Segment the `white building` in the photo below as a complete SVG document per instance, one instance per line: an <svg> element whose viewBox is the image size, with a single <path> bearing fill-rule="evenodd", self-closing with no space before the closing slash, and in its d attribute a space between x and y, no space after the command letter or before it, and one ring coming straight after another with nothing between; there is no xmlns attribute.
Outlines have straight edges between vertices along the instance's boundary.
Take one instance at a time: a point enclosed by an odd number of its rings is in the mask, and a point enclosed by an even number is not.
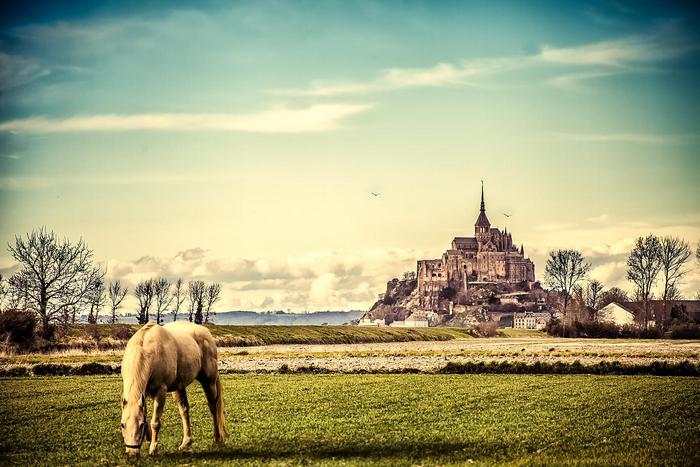
<svg viewBox="0 0 700 467"><path fill-rule="evenodd" d="M619 326L630 325L635 325L635 314L628 308L616 302L612 302L599 310L596 316L597 321L611 323Z"/></svg>
<svg viewBox="0 0 700 467"><path fill-rule="evenodd" d="M540 330L545 328L549 319L550 315L547 313L523 312L525 313L514 313L513 320L513 328L518 329L535 329Z"/></svg>
<svg viewBox="0 0 700 467"><path fill-rule="evenodd" d="M409 316L404 320L397 320L391 323L390 326L395 327L409 327L413 328L420 327L429 327L429 318L426 312L420 311L415 311Z"/></svg>
<svg viewBox="0 0 700 467"><path fill-rule="evenodd" d="M383 319L371 319L365 315L360 320L358 324L360 326L367 326L378 327L385 326L385 323Z"/></svg>

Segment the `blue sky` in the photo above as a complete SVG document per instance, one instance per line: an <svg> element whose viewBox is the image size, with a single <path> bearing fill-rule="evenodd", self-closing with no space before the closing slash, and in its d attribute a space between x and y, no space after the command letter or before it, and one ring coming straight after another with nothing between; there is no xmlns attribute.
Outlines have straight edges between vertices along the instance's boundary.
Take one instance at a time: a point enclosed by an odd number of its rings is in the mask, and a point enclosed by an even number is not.
<svg viewBox="0 0 700 467"><path fill-rule="evenodd" d="M479 180L485 180L490 221L508 228L535 261L539 278L549 248L579 247L594 263L593 275L608 285L624 285L624 258L635 236L651 232L679 235L694 243L700 238L699 142L700 128L698 11L685 3L594 2L204 2L194 8L184 2L74 2L69 6L46 3L11 6L0 23L0 240L42 225L74 239L83 236L112 276L131 282L156 273L223 281L225 308L335 309L368 306L391 277L414 267L417 259L439 256L453 236L470 234L478 208ZM685 280L684 293L694 295L700 285L696 270ZM15 267L6 253L0 253L0 268L7 273Z"/></svg>

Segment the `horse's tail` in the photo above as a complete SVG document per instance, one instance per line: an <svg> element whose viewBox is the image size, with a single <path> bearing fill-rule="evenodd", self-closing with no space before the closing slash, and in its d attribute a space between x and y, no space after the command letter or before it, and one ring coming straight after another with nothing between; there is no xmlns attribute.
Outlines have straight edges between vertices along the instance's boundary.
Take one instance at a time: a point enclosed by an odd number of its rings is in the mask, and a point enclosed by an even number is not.
<svg viewBox="0 0 700 467"><path fill-rule="evenodd" d="M223 391L222 386L221 379L220 375L217 375L216 384L216 411L217 415L218 431L221 437L221 441L224 441L227 434L226 427L224 411Z"/></svg>

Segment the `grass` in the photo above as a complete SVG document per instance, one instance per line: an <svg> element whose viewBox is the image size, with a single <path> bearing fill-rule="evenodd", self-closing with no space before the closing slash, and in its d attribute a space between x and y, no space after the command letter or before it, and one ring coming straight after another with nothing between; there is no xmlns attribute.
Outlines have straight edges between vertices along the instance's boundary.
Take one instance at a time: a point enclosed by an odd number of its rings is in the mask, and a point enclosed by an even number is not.
<svg viewBox="0 0 700 467"><path fill-rule="evenodd" d="M513 337L517 338L530 337L535 337L550 338L550 336L543 331L530 329L521 329L506 328L502 329L498 329L498 337Z"/></svg>
<svg viewBox="0 0 700 467"><path fill-rule="evenodd" d="M353 326L224 326L216 325L208 327L220 346L260 345L283 344L344 344L418 341L440 341L471 337L466 329L452 328L381 328Z"/></svg>
<svg viewBox="0 0 700 467"><path fill-rule="evenodd" d="M456 328L404 328L345 326L249 326L226 325L206 325L220 346L250 346L280 344L344 344L419 341L439 341L468 338L472 337L466 329ZM85 335L87 325L72 325L59 343L59 347L64 350L74 347L83 348L94 346L94 341ZM97 326L97 331L101 339L109 340L111 345L115 339L109 339L115 327L127 327L136 332L140 325L119 325L101 324Z"/></svg>
<svg viewBox="0 0 700 467"><path fill-rule="evenodd" d="M239 375L223 377L230 437L224 448L211 448L211 422L200 388L189 389L194 439L193 452L181 453L176 450L182 433L175 404L168 398L159 454L154 458L142 457L140 465L164 465L202 463L217 465L283 464L368 465L450 465L473 461L478 464L563 464L582 463L603 465L638 464L696 465L700 464L700 378L624 376L422 375ZM75 465L126 464L119 432L120 379L116 377L0 378L0 420L0 464Z"/></svg>

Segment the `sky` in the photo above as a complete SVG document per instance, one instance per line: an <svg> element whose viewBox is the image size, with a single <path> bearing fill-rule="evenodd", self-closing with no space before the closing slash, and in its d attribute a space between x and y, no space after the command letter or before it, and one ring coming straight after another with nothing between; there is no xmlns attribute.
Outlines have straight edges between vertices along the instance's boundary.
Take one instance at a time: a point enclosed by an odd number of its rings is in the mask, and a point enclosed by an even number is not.
<svg viewBox="0 0 700 467"><path fill-rule="evenodd" d="M540 280L549 249L577 248L594 264L590 275L609 286L632 287L625 279L625 260L636 236L650 234L679 236L696 246L700 236L700 14L690 3L599 1L551 2L305 1L198 2L196 8L184 2L75 2L8 3L0 20L0 245L42 225L73 241L84 239L111 280L119 278L132 287L139 280L157 275L222 282L221 310L316 310L367 309L385 289L386 281L416 267L416 260L440 257L454 236L471 236L479 208L480 180L484 181L487 213L494 227L507 228L533 261ZM690 299L700 288L700 265L693 261L680 289ZM5 248L0 249L0 273L7 276L18 268Z"/></svg>

